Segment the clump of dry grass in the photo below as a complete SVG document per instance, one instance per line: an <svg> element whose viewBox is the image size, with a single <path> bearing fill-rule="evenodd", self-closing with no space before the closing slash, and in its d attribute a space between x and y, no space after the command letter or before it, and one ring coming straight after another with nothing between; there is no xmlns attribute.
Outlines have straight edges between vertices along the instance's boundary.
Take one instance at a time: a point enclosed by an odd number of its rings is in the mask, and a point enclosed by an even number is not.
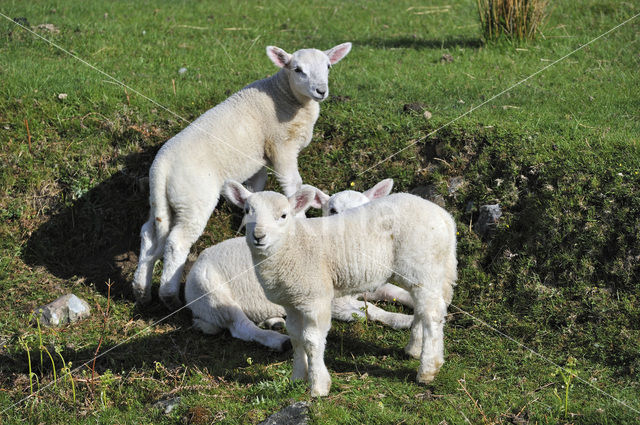
<svg viewBox="0 0 640 425"><path fill-rule="evenodd" d="M482 28L486 39L495 39L503 35L513 39L518 39L522 40L534 38L547 17L547 10L548 0L477 0L478 6L478 10Z"/></svg>

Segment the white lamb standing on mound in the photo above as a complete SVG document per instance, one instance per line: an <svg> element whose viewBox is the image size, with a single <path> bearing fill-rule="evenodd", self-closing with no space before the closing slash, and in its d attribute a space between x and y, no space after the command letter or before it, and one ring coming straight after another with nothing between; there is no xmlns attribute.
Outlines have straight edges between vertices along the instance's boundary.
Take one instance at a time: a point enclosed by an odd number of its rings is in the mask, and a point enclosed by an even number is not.
<svg viewBox="0 0 640 425"><path fill-rule="evenodd" d="M288 336L272 330L261 329L256 323L263 323L271 328L284 324L285 309L281 306L273 303L267 299L255 273L250 250L244 237L227 240L204 250L194 264L187 278L185 286L185 298L188 308L192 311L194 327L208 334L215 334L227 328L233 337L248 341L255 341L272 349L282 351L290 348L291 344ZM332 300L332 318L344 321L353 321L355 316L366 317L397 329L405 329L410 327L414 316L388 312L373 305L360 301L355 296L349 295ZM389 194L393 185L393 179L385 179L363 193L354 191L345 191L329 196L316 188L316 197L310 206L322 209L324 215L335 214L361 205ZM364 296L366 301L385 300L391 294L401 299L406 291L388 283L387 291L381 294L369 293Z"/></svg>
<svg viewBox="0 0 640 425"><path fill-rule="evenodd" d="M165 143L156 156L149 172L150 212L148 221L142 226L140 255L132 286L138 303L145 304L151 301L151 283L154 264L162 255L164 261L159 290L160 298L170 309L180 306L179 293L180 280L190 248L202 233L211 214L217 204L224 181L230 178L248 182L254 190L263 190L266 180L268 167L272 167L285 194L289 196L300 188L302 181L298 172L297 159L299 152L310 143L314 125L319 115L319 103L327 98L329 68L347 55L351 48L351 43L343 43L328 50L304 49L290 54L280 48L272 46L267 47L267 55L280 70L273 76L250 84L201 116L175 136Z"/></svg>
<svg viewBox="0 0 640 425"><path fill-rule="evenodd" d="M313 202L317 191L304 187L290 198L274 192L251 193L238 182L228 181L223 190L224 197L245 210L246 237L259 280L269 300L285 307L287 329L294 349L292 379L307 379L313 396L323 396L329 394L331 379L323 359L327 335L331 324L331 300L336 297L373 290L392 279L409 291L414 302L414 318L409 342L405 349L408 354L421 360L416 381L423 383L432 382L444 362L443 329L447 307L451 301L457 274L455 221L444 209L422 198L408 194L392 194L334 216L308 219L294 216Z"/></svg>

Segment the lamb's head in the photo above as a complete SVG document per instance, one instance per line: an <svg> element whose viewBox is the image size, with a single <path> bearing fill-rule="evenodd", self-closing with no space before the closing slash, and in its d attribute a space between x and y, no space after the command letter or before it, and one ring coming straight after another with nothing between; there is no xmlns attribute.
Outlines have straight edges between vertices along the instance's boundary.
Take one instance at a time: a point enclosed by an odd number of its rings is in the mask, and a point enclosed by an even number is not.
<svg viewBox="0 0 640 425"><path fill-rule="evenodd" d="M348 54L351 48L351 43L347 42L336 46L326 51L314 49L303 49L290 54L280 48L273 46L268 46L266 50L268 56L273 62L277 66L284 69L287 74L291 88L298 98L312 99L318 102L320 102L327 98L329 92L328 85L329 70L332 65L338 62Z"/></svg>
<svg viewBox="0 0 640 425"><path fill-rule="evenodd" d="M330 196L317 189L317 199L321 205L323 216L339 214L349 209L363 205L375 199L383 197L387 195L391 192L393 185L393 179L388 178L381 181L365 192L359 192L351 190L347 190L336 193Z"/></svg>
<svg viewBox="0 0 640 425"><path fill-rule="evenodd" d="M288 198L279 193L268 191L253 193L236 181L228 180L223 187L223 195L230 202L244 210L243 222L246 227L246 238L251 249L265 254L277 248L284 238L292 230L296 214L305 211L310 207L320 208L320 203L316 189L305 184L295 194Z"/></svg>

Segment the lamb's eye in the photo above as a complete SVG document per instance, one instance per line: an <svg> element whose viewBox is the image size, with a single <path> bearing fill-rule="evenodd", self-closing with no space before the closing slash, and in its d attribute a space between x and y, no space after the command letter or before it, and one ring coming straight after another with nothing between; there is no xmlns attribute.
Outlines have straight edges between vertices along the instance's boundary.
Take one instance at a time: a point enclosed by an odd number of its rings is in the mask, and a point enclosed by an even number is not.
<svg viewBox="0 0 640 425"><path fill-rule="evenodd" d="M328 64L327 67L329 69L331 69L331 64Z"/></svg>
<svg viewBox="0 0 640 425"><path fill-rule="evenodd" d="M337 210L335 208L331 208L329 211L330 214L333 215L337 214Z"/></svg>
<svg viewBox="0 0 640 425"><path fill-rule="evenodd" d="M301 73L303 72L301 68L300 67L296 67L295 70L296 73Z"/></svg>
<svg viewBox="0 0 640 425"><path fill-rule="evenodd" d="M285 219L287 218L287 214L285 213L284 213L281 215L281 219Z"/></svg>

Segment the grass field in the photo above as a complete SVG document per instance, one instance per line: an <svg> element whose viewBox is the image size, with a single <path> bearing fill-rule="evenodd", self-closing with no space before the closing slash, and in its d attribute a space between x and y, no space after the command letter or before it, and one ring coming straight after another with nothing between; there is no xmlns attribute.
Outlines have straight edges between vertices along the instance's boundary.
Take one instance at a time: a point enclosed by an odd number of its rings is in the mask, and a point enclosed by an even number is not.
<svg viewBox="0 0 640 425"><path fill-rule="evenodd" d="M482 41L475 0L418 2L413 1L231 2L145 0L139 3L60 0L55 2L3 0L0 11L158 103L154 104L0 16L0 423L256 423L295 400L310 400L313 423L640 424L640 54L640 16L428 137L435 130L640 12L637 3L608 0L552 1L550 17L537 40L524 44ZM305 47L326 48L350 40L354 50L332 70L329 99L323 103L312 143L299 158L303 180L331 193L351 186L363 191L382 178L394 177L397 192L431 184L458 222L459 279L445 332L445 364L431 386L414 383L418 362L402 354L409 332L388 329L374 323L332 323L325 358L334 382L330 396L313 401L303 384L290 384L291 353L277 354L225 334L208 338L190 328L190 317L183 311L149 327L170 313L160 305L140 310L134 305L129 288L139 244L138 232L149 210L144 179L158 147L192 120L246 84L275 72L263 49L272 43L290 51ZM40 331L28 321L32 309L72 290L92 304L93 316L72 326ZM193 253L235 234L240 214L222 201ZM504 213L492 238L483 241L472 230L480 205L499 202ZM152 406L156 401L180 396L180 404L167 415ZM65 380L62 367L74 368L93 359L99 344L102 357ZM420 102L434 116L429 120L403 106ZM450 192L452 178L462 177L462 186ZM558 369L550 361L574 371L579 378ZM11 406L39 388L45 388L30 399ZM107 287L112 282L108 315ZM38 26L52 23L54 32ZM391 304L389 310L409 312Z"/></svg>

